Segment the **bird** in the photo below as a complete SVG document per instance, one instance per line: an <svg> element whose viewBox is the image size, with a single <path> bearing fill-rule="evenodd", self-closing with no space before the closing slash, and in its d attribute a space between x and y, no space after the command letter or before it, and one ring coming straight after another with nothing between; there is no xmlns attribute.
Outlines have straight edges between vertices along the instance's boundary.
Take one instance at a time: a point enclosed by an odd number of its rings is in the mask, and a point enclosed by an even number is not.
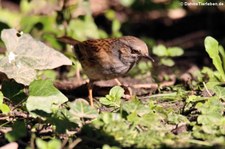
<svg viewBox="0 0 225 149"><path fill-rule="evenodd" d="M93 82L101 80L105 80L116 79L116 82L120 85L122 84L115 78L125 75L139 60L143 58L148 59L154 62L154 60L149 54L148 47L144 41L136 37L132 36L124 36L117 38L92 39L84 41L79 41L68 36L58 37L58 40L64 43L72 45L74 52L82 67L84 72L89 79L88 88L88 95L89 101L91 106L93 106L93 97L92 92L93 86Z"/></svg>

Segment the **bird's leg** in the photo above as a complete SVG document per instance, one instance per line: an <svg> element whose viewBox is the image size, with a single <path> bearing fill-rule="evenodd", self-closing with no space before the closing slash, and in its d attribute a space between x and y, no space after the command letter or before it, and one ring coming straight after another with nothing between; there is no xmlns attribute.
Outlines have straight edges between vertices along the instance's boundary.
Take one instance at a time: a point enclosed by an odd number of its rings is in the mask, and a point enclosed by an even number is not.
<svg viewBox="0 0 225 149"><path fill-rule="evenodd" d="M122 83L116 78L114 79L118 86L122 86Z"/></svg>
<svg viewBox="0 0 225 149"><path fill-rule="evenodd" d="M88 96L90 104L92 107L94 106L93 101L93 82L91 79L88 83Z"/></svg>
<svg viewBox="0 0 225 149"><path fill-rule="evenodd" d="M123 85L117 78L113 79L116 81L117 85L122 87L125 91L124 99L125 97L125 99L129 99L132 95L132 89L127 85Z"/></svg>

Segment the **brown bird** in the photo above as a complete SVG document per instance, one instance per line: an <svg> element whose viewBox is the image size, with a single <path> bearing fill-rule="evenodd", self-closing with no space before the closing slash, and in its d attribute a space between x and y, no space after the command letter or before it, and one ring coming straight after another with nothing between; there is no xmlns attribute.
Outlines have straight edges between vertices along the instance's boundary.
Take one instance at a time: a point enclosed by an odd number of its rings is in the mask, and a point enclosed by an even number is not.
<svg viewBox="0 0 225 149"><path fill-rule="evenodd" d="M99 39L93 40L88 40L81 42L76 40L69 37L63 37L57 38L61 41L65 43L70 44L74 46L74 52L77 58L80 62L85 73L90 80L88 85L90 105L93 106L92 85L94 81L101 80L107 80L111 79L116 78L125 74L132 68L134 64L142 58L146 58L154 61L149 55L148 48L145 42L144 42L138 38L131 36L122 36L124 37L116 38Z"/></svg>

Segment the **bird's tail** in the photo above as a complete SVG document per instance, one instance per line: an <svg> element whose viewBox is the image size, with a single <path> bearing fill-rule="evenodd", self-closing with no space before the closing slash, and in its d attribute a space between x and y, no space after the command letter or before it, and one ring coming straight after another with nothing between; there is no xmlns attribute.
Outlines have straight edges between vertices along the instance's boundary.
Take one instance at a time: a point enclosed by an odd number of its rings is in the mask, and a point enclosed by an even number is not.
<svg viewBox="0 0 225 149"><path fill-rule="evenodd" d="M64 43L72 45L75 45L81 43L81 42L70 37L66 36L61 36L63 37L58 37L57 40Z"/></svg>

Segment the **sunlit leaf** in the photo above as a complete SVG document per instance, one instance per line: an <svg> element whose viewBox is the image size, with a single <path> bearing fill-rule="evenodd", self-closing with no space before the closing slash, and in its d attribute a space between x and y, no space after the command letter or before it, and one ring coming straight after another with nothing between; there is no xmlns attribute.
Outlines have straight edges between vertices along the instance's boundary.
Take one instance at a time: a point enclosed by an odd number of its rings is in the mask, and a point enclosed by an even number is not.
<svg viewBox="0 0 225 149"><path fill-rule="evenodd" d="M135 113L133 112L137 113L137 115L141 116L150 112L150 107L149 109L148 105L145 105L138 100L140 99L135 99L137 98L133 99L123 104L122 107L127 113Z"/></svg>
<svg viewBox="0 0 225 149"><path fill-rule="evenodd" d="M10 26L8 27L17 27L19 24L20 20L22 17L22 15L21 14L16 12L17 11L12 11L8 9L5 9L1 8L0 11L1 16L0 18L0 22L3 22L7 24L8 25Z"/></svg>
<svg viewBox="0 0 225 149"><path fill-rule="evenodd" d="M176 47L170 47L166 50L168 50L169 57L170 56L174 57L183 55L184 52L182 48Z"/></svg>
<svg viewBox="0 0 225 149"><path fill-rule="evenodd" d="M225 75L224 70L222 65L222 61L219 55L219 43L213 38L209 36L207 37L206 37L204 42L205 46L205 48L207 52L212 60L214 65L219 72L222 77L223 81L225 81Z"/></svg>
<svg viewBox="0 0 225 149"><path fill-rule="evenodd" d="M10 110L9 106L3 103L3 99L4 97L2 92L0 92L0 111L5 114L9 113L10 111Z"/></svg>
<svg viewBox="0 0 225 149"><path fill-rule="evenodd" d="M54 87L52 82L49 80L38 80L33 82L32 82L29 87L29 96L27 100L26 106L28 111L34 115L32 116L34 116L40 112L48 114L54 112L52 111L63 103L69 100L68 99L68 98L62 94L59 90Z"/></svg>
<svg viewBox="0 0 225 149"><path fill-rule="evenodd" d="M49 141L48 142L43 140L39 138L36 139L36 144L38 148L39 149L60 149L61 147L61 141L57 139L53 139Z"/></svg>
<svg viewBox="0 0 225 149"><path fill-rule="evenodd" d="M121 98L124 94L124 89L122 87L118 86L114 86L110 91L109 94L104 97L101 97L99 100L102 104L114 107L120 107L121 99Z"/></svg>
<svg viewBox="0 0 225 149"><path fill-rule="evenodd" d="M167 49L164 45L159 45L154 47L153 48L153 54L154 54L161 57L166 56L168 56Z"/></svg>
<svg viewBox="0 0 225 149"><path fill-rule="evenodd" d="M175 65L173 64L175 64L173 60L169 58L162 58L160 62L165 65L170 67L173 66Z"/></svg>
<svg viewBox="0 0 225 149"><path fill-rule="evenodd" d="M116 86L114 87L110 90L109 95L110 95L115 98L118 99L120 99L124 94L124 89L123 88L119 86Z"/></svg>
<svg viewBox="0 0 225 149"><path fill-rule="evenodd" d="M96 118L98 115L98 113L96 109L90 106L88 102L83 99L76 99L74 102L70 103L69 104L70 109L69 111L72 115L72 116L80 118Z"/></svg>
<svg viewBox="0 0 225 149"><path fill-rule="evenodd" d="M79 19L71 20L67 28L68 35L76 39L81 40L85 40L89 38L90 39L95 39L99 38L99 35L98 30L96 24L95 24L93 19L92 16L88 16L90 15L84 17L86 18L83 20Z"/></svg>
<svg viewBox="0 0 225 149"><path fill-rule="evenodd" d="M132 5L135 1L136 0L121 0L120 2L122 5L127 7Z"/></svg>
<svg viewBox="0 0 225 149"><path fill-rule="evenodd" d="M213 90L216 94L218 97L219 98L225 100L225 88L217 85L215 86L214 86Z"/></svg>

